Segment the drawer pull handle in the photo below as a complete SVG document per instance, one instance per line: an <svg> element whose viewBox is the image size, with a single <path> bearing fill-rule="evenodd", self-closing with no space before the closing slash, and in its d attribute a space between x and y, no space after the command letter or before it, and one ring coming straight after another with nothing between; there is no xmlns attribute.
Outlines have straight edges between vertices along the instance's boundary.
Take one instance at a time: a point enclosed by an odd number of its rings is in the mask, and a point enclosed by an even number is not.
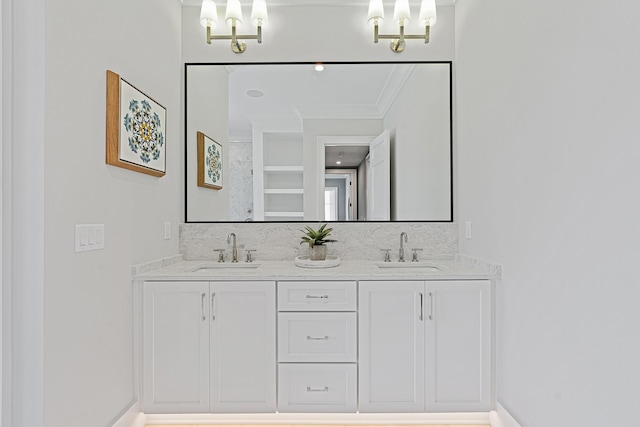
<svg viewBox="0 0 640 427"><path fill-rule="evenodd" d="M326 386L322 388L315 388L308 386L307 388L307 392L328 392L330 387Z"/></svg>
<svg viewBox="0 0 640 427"><path fill-rule="evenodd" d="M307 335L307 340L329 340L329 336L326 335L321 337L315 337Z"/></svg>
<svg viewBox="0 0 640 427"><path fill-rule="evenodd" d="M327 295L306 295L306 298L309 299L327 299L330 297Z"/></svg>

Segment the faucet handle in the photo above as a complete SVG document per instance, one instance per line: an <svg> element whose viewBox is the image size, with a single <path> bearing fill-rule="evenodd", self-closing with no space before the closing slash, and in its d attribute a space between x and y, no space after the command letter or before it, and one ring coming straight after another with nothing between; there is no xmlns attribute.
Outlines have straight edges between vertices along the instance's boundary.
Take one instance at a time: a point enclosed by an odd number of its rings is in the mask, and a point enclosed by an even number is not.
<svg viewBox="0 0 640 427"><path fill-rule="evenodd" d="M389 262L391 261L390 257L390 253L391 249L380 249L380 251L385 252L384 257L384 262Z"/></svg>
<svg viewBox="0 0 640 427"><path fill-rule="evenodd" d="M219 252L218 258L218 262L225 262L224 257L225 249L215 249L213 250Z"/></svg>
<svg viewBox="0 0 640 427"><path fill-rule="evenodd" d="M249 263L253 262L252 256L251 252L255 252L257 250L253 249L247 249L246 252L246 262Z"/></svg>
<svg viewBox="0 0 640 427"><path fill-rule="evenodd" d="M412 262L417 262L418 260L418 256L417 252L419 251L423 251L423 249L421 248L412 248L413 253L412 258Z"/></svg>

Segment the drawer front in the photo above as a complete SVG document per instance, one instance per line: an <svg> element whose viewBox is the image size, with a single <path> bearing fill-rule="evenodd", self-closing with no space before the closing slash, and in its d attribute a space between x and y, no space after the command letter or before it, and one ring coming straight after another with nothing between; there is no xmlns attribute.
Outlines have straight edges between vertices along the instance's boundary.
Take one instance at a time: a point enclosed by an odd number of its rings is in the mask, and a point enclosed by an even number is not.
<svg viewBox="0 0 640 427"><path fill-rule="evenodd" d="M356 313L346 312L344 313L278 313L278 357L280 362L357 362L357 336Z"/></svg>
<svg viewBox="0 0 640 427"><path fill-rule="evenodd" d="M356 412L357 380L357 364L279 364L279 385L278 390L279 412Z"/></svg>
<svg viewBox="0 0 640 427"><path fill-rule="evenodd" d="M332 281L328 282L316 281L304 281L300 282L278 282L278 311L356 311L357 304L356 291L356 281Z"/></svg>

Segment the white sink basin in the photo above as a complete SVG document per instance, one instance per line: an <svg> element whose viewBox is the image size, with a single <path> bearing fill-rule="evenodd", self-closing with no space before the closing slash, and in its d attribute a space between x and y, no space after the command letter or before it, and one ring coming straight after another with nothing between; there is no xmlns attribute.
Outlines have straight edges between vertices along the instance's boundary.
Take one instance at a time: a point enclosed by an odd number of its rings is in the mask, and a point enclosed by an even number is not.
<svg viewBox="0 0 640 427"><path fill-rule="evenodd" d="M376 262L377 267L382 268L398 268L405 269L410 268L415 269L419 269L422 271L441 271L443 267L427 262L413 262L409 261L403 262L394 261L390 262Z"/></svg>
<svg viewBox="0 0 640 427"><path fill-rule="evenodd" d="M241 262L243 263L238 262L238 263L225 262L223 263L216 263L207 265L203 265L199 266L192 270L192 272L201 273L213 273L222 271L227 270L254 270L260 267L262 264L253 262L251 263Z"/></svg>

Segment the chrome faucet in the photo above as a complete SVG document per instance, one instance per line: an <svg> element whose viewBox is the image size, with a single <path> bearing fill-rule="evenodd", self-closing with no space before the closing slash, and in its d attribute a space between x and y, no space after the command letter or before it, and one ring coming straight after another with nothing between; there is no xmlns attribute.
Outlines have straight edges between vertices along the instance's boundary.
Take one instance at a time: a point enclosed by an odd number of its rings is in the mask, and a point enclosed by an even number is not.
<svg viewBox="0 0 640 427"><path fill-rule="evenodd" d="M235 233L230 233L227 238L227 244L232 243L232 257L231 262L236 263L238 262L238 257L236 241L236 237Z"/></svg>
<svg viewBox="0 0 640 427"><path fill-rule="evenodd" d="M400 235L400 241L399 258L399 262L405 262L404 253L404 247L403 243L408 243L408 237L406 232L402 232Z"/></svg>

